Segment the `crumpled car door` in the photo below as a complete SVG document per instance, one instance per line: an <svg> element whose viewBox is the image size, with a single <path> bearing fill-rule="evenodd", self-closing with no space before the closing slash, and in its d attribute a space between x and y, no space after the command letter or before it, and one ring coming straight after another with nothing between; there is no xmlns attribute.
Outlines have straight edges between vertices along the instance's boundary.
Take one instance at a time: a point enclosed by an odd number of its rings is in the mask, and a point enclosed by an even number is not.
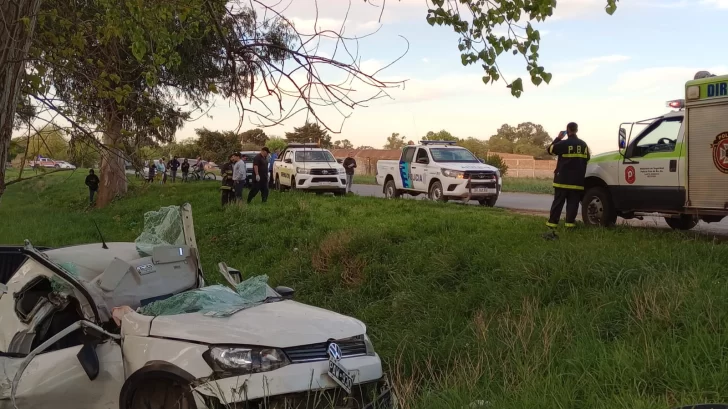
<svg viewBox="0 0 728 409"><path fill-rule="evenodd" d="M42 354L35 357L23 373L17 388L16 401L18 409L44 409L48 408L65 409L118 409L119 394L124 381L123 362L120 345L115 342L108 341L95 347L101 367L98 375L92 382L82 367L77 357L82 345ZM10 356L3 354L0 358L0 409L14 409L11 400L11 389L13 380L24 357Z"/></svg>

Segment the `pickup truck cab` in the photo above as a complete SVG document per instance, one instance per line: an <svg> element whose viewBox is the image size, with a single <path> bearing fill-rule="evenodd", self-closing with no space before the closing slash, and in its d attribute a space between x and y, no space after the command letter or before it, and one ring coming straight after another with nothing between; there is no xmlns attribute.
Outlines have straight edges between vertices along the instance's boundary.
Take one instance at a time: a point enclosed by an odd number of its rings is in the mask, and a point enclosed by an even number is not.
<svg viewBox="0 0 728 409"><path fill-rule="evenodd" d="M62 167L60 161L56 161L52 159L39 156L36 160L30 161L28 165L33 168L54 168L59 169Z"/></svg>
<svg viewBox="0 0 728 409"><path fill-rule="evenodd" d="M502 180L498 169L483 163L467 149L457 146L451 141L421 141L419 145L410 145L402 149L400 160L381 160L377 162L377 183L383 186L383 192L386 198L396 198L405 193L412 195L426 194L431 200L446 201L450 199L467 200L476 200L482 205L491 207L495 205L502 187Z"/></svg>
<svg viewBox="0 0 728 409"><path fill-rule="evenodd" d="M289 144L274 163L273 170L273 179L277 190L298 189L323 193L329 192L339 196L346 194L346 180L344 167L338 163L331 152L314 144L304 144Z"/></svg>

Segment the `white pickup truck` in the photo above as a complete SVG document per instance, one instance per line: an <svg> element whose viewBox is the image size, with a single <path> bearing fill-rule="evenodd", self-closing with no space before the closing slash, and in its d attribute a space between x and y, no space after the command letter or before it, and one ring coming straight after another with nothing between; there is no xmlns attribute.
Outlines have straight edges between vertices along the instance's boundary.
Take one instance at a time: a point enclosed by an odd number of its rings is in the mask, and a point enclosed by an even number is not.
<svg viewBox="0 0 728 409"><path fill-rule="evenodd" d="M467 149L457 146L452 141L421 141L419 145L410 145L403 148L400 160L381 160L377 162L377 183L383 186L383 192L386 198L398 198L404 193L416 196L425 193L431 200L446 201L450 199L467 200L476 200L482 205L491 207L495 205L502 187L501 175L497 168L483 163Z"/></svg>

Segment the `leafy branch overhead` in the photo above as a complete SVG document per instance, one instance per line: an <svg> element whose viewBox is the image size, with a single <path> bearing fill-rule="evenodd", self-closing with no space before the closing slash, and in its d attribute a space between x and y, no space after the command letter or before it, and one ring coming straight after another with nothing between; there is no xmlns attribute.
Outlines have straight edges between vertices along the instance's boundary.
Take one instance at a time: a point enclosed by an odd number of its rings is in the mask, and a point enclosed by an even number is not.
<svg viewBox="0 0 728 409"><path fill-rule="evenodd" d="M513 96L519 97L523 91L523 80L519 77L509 82L503 75L498 63L503 53L510 53L516 56L520 54L524 59L532 83L537 86L544 82L548 84L552 78L552 74L539 64L539 51L542 39L539 31L530 22L542 22L552 16L557 6L557 0L427 0L429 7L426 19L430 25L449 26L459 35L458 48L461 54L461 61L464 66L480 63L484 71L482 79L485 84L493 83L502 79L507 83ZM606 2L605 11L611 16L616 10L618 0L602 0Z"/></svg>

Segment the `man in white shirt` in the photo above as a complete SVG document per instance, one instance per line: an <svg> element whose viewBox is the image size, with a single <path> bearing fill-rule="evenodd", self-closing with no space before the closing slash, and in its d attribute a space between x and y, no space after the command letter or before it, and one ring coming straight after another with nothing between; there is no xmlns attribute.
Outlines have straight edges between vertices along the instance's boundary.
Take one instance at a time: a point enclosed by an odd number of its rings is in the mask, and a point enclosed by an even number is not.
<svg viewBox="0 0 728 409"><path fill-rule="evenodd" d="M241 155L238 151L231 156L234 162L233 171L233 177L235 197L236 200L242 200L243 189L247 176L247 171L245 161L241 159Z"/></svg>

